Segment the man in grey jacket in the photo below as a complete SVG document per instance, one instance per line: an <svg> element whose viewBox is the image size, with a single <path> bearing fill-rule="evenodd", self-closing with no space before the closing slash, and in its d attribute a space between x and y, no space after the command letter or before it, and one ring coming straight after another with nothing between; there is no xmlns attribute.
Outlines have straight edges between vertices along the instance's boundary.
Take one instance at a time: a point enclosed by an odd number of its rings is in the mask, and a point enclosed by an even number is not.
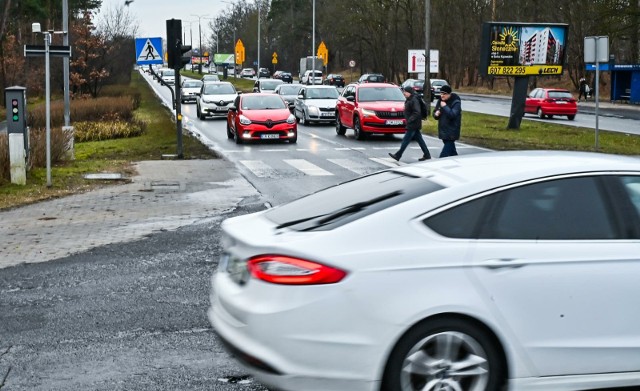
<svg viewBox="0 0 640 391"><path fill-rule="evenodd" d="M404 115L406 119L406 131L399 150L395 153L389 153L389 156L393 158L394 160L399 161L408 144L413 140L417 141L423 153L423 156L417 160L422 161L431 159L430 153L424 140L421 133L422 125L422 112L420 102L417 100L422 98L415 94L413 88L409 86L403 88L403 93L406 99L404 107Z"/></svg>
<svg viewBox="0 0 640 391"><path fill-rule="evenodd" d="M440 98L437 102L434 111L433 116L438 122L438 136L443 142L444 146L439 157L458 156L454 142L460 138L461 118L461 99L457 94L453 93L450 85L443 85L440 90Z"/></svg>

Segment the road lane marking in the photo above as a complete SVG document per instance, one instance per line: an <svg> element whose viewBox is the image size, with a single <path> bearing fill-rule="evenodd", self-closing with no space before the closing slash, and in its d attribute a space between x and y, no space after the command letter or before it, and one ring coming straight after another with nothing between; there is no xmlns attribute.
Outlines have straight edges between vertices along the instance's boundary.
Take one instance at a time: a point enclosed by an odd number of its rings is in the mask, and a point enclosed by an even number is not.
<svg viewBox="0 0 640 391"><path fill-rule="evenodd" d="M284 162L288 164L307 175L314 176L332 176L333 174L313 164L306 160L302 159L285 159Z"/></svg>
<svg viewBox="0 0 640 391"><path fill-rule="evenodd" d="M361 176L369 174L378 170L374 168L365 166L361 163L350 159L327 159L328 161L348 170L353 172Z"/></svg>
<svg viewBox="0 0 640 391"><path fill-rule="evenodd" d="M369 159L373 161L388 167L397 167L405 164L407 163L398 162L393 159L389 157L390 158L371 158Z"/></svg>
<svg viewBox="0 0 640 391"><path fill-rule="evenodd" d="M240 163L248 169L256 176L262 178L275 178L279 177L277 170L265 163L261 161L257 160L240 160Z"/></svg>

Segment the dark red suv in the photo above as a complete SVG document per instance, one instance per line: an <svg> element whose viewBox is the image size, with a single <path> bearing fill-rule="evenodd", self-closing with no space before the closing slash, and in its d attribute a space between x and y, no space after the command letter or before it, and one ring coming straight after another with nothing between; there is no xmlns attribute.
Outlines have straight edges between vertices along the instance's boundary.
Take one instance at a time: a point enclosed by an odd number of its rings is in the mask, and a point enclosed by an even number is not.
<svg viewBox="0 0 640 391"><path fill-rule="evenodd" d="M346 135L346 128L353 128L356 139L361 140L370 134L404 134L406 129L406 122L404 118L404 108L405 98L398 86L387 83L366 83L362 84L354 83L345 87L337 102L336 109L336 131L338 135Z"/></svg>

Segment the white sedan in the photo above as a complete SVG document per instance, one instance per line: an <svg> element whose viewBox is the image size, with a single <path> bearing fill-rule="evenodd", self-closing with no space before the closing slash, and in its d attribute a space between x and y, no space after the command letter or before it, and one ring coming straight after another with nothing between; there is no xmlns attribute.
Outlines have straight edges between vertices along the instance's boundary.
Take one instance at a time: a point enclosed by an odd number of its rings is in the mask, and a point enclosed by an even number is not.
<svg viewBox="0 0 640 391"><path fill-rule="evenodd" d="M382 171L316 193L272 209L226 220L223 224L223 254L213 279L209 318L219 336L248 371L260 381L279 390L415 391L420 390L575 390L640 385L640 246L640 161L636 158L572 152L533 151L487 153L445 158Z"/></svg>

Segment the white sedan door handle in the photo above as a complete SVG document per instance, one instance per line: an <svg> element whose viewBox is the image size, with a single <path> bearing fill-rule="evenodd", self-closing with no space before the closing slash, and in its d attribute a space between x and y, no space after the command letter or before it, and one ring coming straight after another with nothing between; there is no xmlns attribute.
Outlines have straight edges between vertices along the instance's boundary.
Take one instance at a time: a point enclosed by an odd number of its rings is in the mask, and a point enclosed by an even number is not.
<svg viewBox="0 0 640 391"><path fill-rule="evenodd" d="M519 268L524 266L527 264L524 260L512 258L498 258L496 259L489 259L482 262L482 266L490 269L513 268Z"/></svg>

